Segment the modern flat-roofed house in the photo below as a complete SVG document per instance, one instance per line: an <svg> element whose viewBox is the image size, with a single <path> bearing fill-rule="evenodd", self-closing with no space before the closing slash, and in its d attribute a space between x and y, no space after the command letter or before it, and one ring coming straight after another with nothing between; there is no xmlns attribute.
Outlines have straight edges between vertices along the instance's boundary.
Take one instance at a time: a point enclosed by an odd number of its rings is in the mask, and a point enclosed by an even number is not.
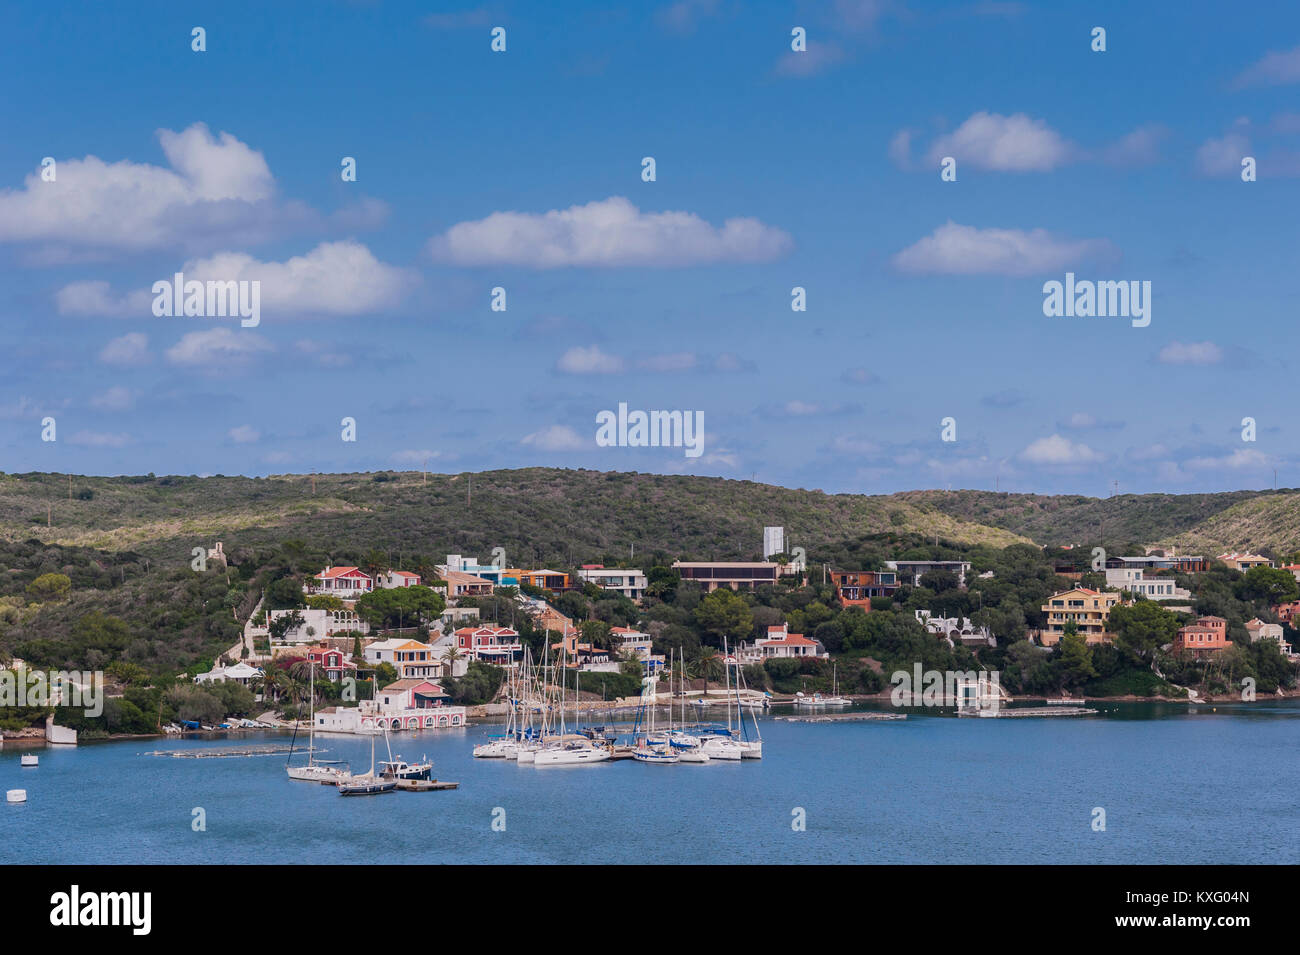
<svg viewBox="0 0 1300 955"><path fill-rule="evenodd" d="M1175 651L1190 652L1195 658L1202 658L1227 648L1229 643L1226 631L1226 619L1215 616L1199 617L1193 624L1179 628L1173 644Z"/></svg>
<svg viewBox="0 0 1300 955"><path fill-rule="evenodd" d="M1216 559L1239 571L1244 572L1254 567L1261 566L1272 566L1273 562L1268 558L1258 554L1233 552L1219 555Z"/></svg>
<svg viewBox="0 0 1300 955"><path fill-rule="evenodd" d="M513 664L517 654L521 653L523 648L518 632L508 627L479 626L462 628L454 632L458 649L465 655L478 660L502 666L509 666Z"/></svg>
<svg viewBox="0 0 1300 955"><path fill-rule="evenodd" d="M1041 609L1048 619L1040 634L1043 646L1055 646L1064 634L1066 623L1073 622L1088 644L1108 642L1109 636L1106 632L1106 624L1110 611L1119 601L1119 594L1111 592L1102 592L1080 587L1052 595Z"/></svg>
<svg viewBox="0 0 1300 955"><path fill-rule="evenodd" d="M952 572L957 575L959 587L966 587L966 575L971 571L971 564L966 561L890 560L885 563L888 568L897 572L900 580L914 587L921 587L921 578L924 574L935 570Z"/></svg>
<svg viewBox="0 0 1300 955"><path fill-rule="evenodd" d="M546 569L536 570L508 569L503 571L504 577L516 581L518 586L530 586L554 592L564 591L570 589L569 574Z"/></svg>
<svg viewBox="0 0 1300 955"><path fill-rule="evenodd" d="M1108 569L1127 568L1153 571L1158 570L1170 570L1189 574L1209 570L1209 560L1203 556L1195 555L1182 556L1166 554L1158 549L1144 556L1120 556L1107 558L1104 566Z"/></svg>
<svg viewBox="0 0 1300 955"><path fill-rule="evenodd" d="M829 575L839 601L844 607L857 606L869 611L871 597L890 597L899 589L897 571L837 571L831 570Z"/></svg>
<svg viewBox="0 0 1300 955"><path fill-rule="evenodd" d="M1173 578L1167 577L1145 577L1145 570L1129 568L1106 568L1105 573L1107 585L1156 601L1177 599L1184 600L1192 598L1191 591L1177 587Z"/></svg>
<svg viewBox="0 0 1300 955"><path fill-rule="evenodd" d="M393 589L420 585L421 577L417 574L400 570L390 570L378 575L375 580L378 587L385 589Z"/></svg>
<svg viewBox="0 0 1300 955"><path fill-rule="evenodd" d="M751 590L763 585L776 585L782 566L773 562L717 562L709 561L699 562L675 561L671 567L679 572L682 582L690 581L699 585L706 591L710 592L724 586L737 590Z"/></svg>
<svg viewBox="0 0 1300 955"><path fill-rule="evenodd" d="M593 583L605 590L615 591L636 602L644 595L647 585L647 577L640 569L606 568L601 564L583 565L577 574L581 580Z"/></svg>
<svg viewBox="0 0 1300 955"><path fill-rule="evenodd" d="M819 641L807 638L802 634L793 634L788 631L788 624L777 626L769 626L766 637L756 639L753 644L742 646L736 655L743 661L762 661L775 658L828 658L828 653Z"/></svg>
<svg viewBox="0 0 1300 955"><path fill-rule="evenodd" d="M629 654L645 665L647 672L653 672L664 666L666 662L664 655L653 653L653 640L649 634L626 627L612 627L610 633L617 642L617 651L622 654Z"/></svg>
<svg viewBox="0 0 1300 955"><path fill-rule="evenodd" d="M353 566L327 567L313 578L317 582L309 589L314 593L333 595L343 599L354 599L372 591L375 583L371 577Z"/></svg>

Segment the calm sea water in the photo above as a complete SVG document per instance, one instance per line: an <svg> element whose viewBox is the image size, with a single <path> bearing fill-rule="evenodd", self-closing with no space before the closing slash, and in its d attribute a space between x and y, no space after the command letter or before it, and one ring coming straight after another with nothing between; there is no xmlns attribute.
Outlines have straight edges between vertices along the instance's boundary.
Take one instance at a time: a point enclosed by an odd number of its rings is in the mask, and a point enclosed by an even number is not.
<svg viewBox="0 0 1300 955"><path fill-rule="evenodd" d="M1104 714L1085 718L969 720L914 712L906 721L816 724L761 720L766 758L760 761L660 766L621 761L583 767L545 769L471 758L470 749L498 728L483 724L460 730L394 737L394 751L408 758L429 755L439 778L460 781L459 790L343 799L334 788L287 780L282 756L193 760L143 755L154 749L217 748L288 740L270 733L229 740L143 740L38 750L40 767L22 770L16 748L0 749L0 790L27 788L26 805L0 804L0 862L47 863L772 863L1300 863L1300 832L1295 823L1300 780L1300 702L1183 707L1103 703ZM369 740L332 737L320 744L360 770L369 765ZM191 829L194 808L206 811L206 832ZM1095 806L1106 812L1106 831L1091 828ZM794 809L806 813L806 832L791 829ZM505 809L506 831L492 831L493 813Z"/></svg>

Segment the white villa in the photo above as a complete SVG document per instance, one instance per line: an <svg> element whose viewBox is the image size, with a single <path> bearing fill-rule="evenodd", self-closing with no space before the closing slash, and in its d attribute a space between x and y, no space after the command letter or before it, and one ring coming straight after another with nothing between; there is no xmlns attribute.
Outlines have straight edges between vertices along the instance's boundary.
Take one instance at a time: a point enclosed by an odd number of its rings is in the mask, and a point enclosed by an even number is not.
<svg viewBox="0 0 1300 955"><path fill-rule="evenodd" d="M301 616L303 623L287 630L278 644L287 645L310 643L336 634L357 631L363 634L369 633L369 624L361 620L352 609L332 610L305 608L296 610L281 610L269 611L267 615L268 631L270 623L279 618L297 613Z"/></svg>
<svg viewBox="0 0 1300 955"><path fill-rule="evenodd" d="M194 680L195 683L233 682L248 686L262 674L261 670L250 666L244 662L240 662L228 667L216 666L213 670L197 675Z"/></svg>
<svg viewBox="0 0 1300 955"><path fill-rule="evenodd" d="M644 594L647 587L647 578L643 571L636 569L606 568L601 565L586 565L578 571L578 576L581 580L595 584L603 589L617 592L637 602Z"/></svg>
<svg viewBox="0 0 1300 955"><path fill-rule="evenodd" d="M929 610L915 610L915 617L930 634L943 638L953 647L959 642L968 647L979 646L996 646L996 639L988 627L976 627L969 618L935 618Z"/></svg>
<svg viewBox="0 0 1300 955"><path fill-rule="evenodd" d="M793 634L788 631L788 623L777 626L769 626L766 638L759 638L751 644L744 644L739 647L736 654L743 662L761 662L770 658L828 658L829 655L822 644L801 634Z"/></svg>
<svg viewBox="0 0 1300 955"><path fill-rule="evenodd" d="M1105 573L1107 586L1122 590L1153 600L1191 599L1191 591L1177 587L1173 579L1168 577L1145 577L1142 569L1121 567L1123 568L1106 568Z"/></svg>

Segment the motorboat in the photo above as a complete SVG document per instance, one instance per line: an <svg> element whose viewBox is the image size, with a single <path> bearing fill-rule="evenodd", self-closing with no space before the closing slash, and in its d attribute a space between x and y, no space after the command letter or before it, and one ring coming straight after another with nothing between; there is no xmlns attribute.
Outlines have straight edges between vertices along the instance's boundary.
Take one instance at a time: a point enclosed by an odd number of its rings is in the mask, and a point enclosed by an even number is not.
<svg viewBox="0 0 1300 955"><path fill-rule="evenodd" d="M415 764L409 764L399 756L395 756L392 760L380 762L380 776L385 779L402 780L431 780L432 763L425 758Z"/></svg>
<svg viewBox="0 0 1300 955"><path fill-rule="evenodd" d="M515 738L500 737L474 747L472 755L476 758L492 758L513 759L517 757L520 744Z"/></svg>
<svg viewBox="0 0 1300 955"><path fill-rule="evenodd" d="M703 737L701 743L700 750L711 759L737 761L744 758L744 750L738 742L728 736L717 735Z"/></svg>
<svg viewBox="0 0 1300 955"><path fill-rule="evenodd" d="M20 757L20 766L26 768L37 767L39 764L39 756L32 754L25 754Z"/></svg>

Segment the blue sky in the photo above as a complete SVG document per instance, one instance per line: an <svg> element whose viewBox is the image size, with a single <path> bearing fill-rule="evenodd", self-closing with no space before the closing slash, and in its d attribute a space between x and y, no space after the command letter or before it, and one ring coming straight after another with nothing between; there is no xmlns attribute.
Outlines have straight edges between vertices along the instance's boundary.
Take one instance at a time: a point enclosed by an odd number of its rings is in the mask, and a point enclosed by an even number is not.
<svg viewBox="0 0 1300 955"><path fill-rule="evenodd" d="M835 491L881 492L943 486L1092 494L1272 487L1300 485L1294 354L1300 170L1300 12L1283 5L852 2L459 5L377 2L10 5L0 15L8 95L0 101L0 303L8 358L0 389L0 469L95 473L274 473L420 467L443 472L538 465L719 475ZM150 287L188 266L190 277L261 281L261 324L216 317L154 317ZM596 447L596 414L623 401L632 409L703 411L706 443L698 458L678 448ZM1152 321L1044 316L1042 284L1070 271L1081 279L1150 281ZM940 181L941 157L957 159L957 181ZM1242 156L1256 158L1258 181L1241 181ZM792 287L807 289L807 312L790 310ZM356 158L357 182L341 180L341 158ZM507 311L490 310L491 289L506 288ZM807 30L807 52L790 50L794 26ZM657 181L641 181L642 157L655 157ZM489 49L494 26L506 29L506 52ZM342 417L356 419L356 442L341 440ZM41 441L43 417L56 418L56 441ZM193 27L206 29L206 52L191 50ZM1091 50L1095 26L1106 28L1106 52ZM956 419L956 441L941 441L943 418ZM1256 419L1255 442L1241 440L1244 417ZM41 180L42 158L56 160L54 182Z"/></svg>

